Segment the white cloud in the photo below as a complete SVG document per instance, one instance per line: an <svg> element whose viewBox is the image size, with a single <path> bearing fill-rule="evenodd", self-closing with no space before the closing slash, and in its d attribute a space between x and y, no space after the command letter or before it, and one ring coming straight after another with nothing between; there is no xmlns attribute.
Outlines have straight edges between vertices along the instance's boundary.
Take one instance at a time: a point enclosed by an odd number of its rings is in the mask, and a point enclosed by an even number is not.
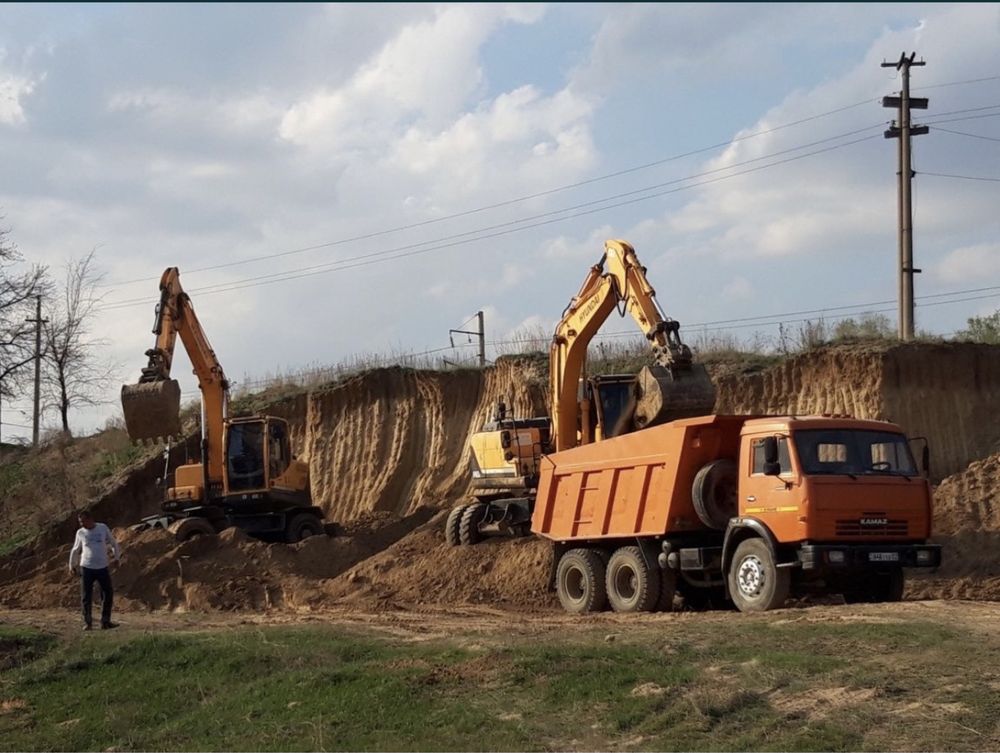
<svg viewBox="0 0 1000 753"><path fill-rule="evenodd" d="M956 249L948 253L934 266L933 275L940 281L948 284L959 283L969 283L1000 278L1000 243L984 243Z"/></svg>
<svg viewBox="0 0 1000 753"><path fill-rule="evenodd" d="M37 80L21 75L0 71L0 124L13 125L20 125L26 123L23 100L33 92L38 82ZM3 59L2 53L0 54L0 63Z"/></svg>

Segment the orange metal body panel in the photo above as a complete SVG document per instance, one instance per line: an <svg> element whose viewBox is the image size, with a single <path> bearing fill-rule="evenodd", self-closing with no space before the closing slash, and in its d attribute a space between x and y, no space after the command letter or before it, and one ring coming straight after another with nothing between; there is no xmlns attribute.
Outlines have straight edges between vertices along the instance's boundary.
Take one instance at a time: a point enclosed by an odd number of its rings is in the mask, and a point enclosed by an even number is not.
<svg viewBox="0 0 1000 753"><path fill-rule="evenodd" d="M931 534L931 495L928 480L918 476L803 476L793 441L789 443L791 468L776 477L752 472L751 441L773 435L788 437L798 429L857 429L902 433L900 427L883 422L821 417L762 418L743 416L708 416L678 421L544 456L542 460L539 485L532 520L532 532L559 541L655 536L688 531L708 531L695 514L691 497L694 477L705 464L719 458L737 458L739 486L739 515L758 519L770 529L779 543L844 541L848 542L925 540ZM865 530L858 525L860 517L886 518L886 526Z"/></svg>
<svg viewBox="0 0 1000 753"><path fill-rule="evenodd" d="M556 540L592 539L663 535L672 532L705 529L692 507L691 488L695 474L705 463L720 457L735 457L739 449L740 431L746 416L707 416L681 420L548 455L543 458L532 522L532 532Z"/></svg>

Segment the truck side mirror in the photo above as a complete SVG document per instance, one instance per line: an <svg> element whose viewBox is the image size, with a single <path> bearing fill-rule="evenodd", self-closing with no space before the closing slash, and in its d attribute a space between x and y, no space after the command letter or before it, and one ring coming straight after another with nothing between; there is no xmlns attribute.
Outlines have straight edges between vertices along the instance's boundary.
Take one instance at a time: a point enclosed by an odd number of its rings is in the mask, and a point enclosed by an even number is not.
<svg viewBox="0 0 1000 753"><path fill-rule="evenodd" d="M771 475L776 476L781 474L781 467L778 461L778 449L776 437L765 437L763 441L764 457L764 462L763 471L765 475Z"/></svg>
<svg viewBox="0 0 1000 753"><path fill-rule="evenodd" d="M921 464L922 470L925 476L929 476L930 470L930 454L929 447L926 443L922 449L921 458Z"/></svg>

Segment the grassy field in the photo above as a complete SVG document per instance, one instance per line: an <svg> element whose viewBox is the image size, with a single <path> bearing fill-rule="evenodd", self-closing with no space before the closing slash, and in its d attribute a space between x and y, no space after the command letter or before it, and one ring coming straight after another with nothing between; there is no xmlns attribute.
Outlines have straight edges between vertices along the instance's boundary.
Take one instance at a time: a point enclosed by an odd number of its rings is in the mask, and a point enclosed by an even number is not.
<svg viewBox="0 0 1000 753"><path fill-rule="evenodd" d="M7 750L543 750L554 749L677 750L996 750L1000 743L1000 638L955 625L946 627L921 620L816 622L787 619L788 612L753 621L734 616L709 621L650 618L624 630L622 624L581 623L540 636L499 630L446 637L405 637L343 624L275 625L145 631L127 628L110 633L48 635L33 628L0 626L0 748Z"/></svg>

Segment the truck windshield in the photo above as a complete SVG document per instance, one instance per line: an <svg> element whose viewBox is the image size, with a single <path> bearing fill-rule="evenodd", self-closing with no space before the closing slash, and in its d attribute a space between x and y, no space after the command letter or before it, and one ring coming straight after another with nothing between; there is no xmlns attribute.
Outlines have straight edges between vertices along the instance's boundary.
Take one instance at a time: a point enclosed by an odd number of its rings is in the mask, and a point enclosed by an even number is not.
<svg viewBox="0 0 1000 753"><path fill-rule="evenodd" d="M803 472L807 474L849 474L853 475L876 474L916 475L916 467L905 436L890 432L862 430L828 429L795 431L794 442Z"/></svg>

